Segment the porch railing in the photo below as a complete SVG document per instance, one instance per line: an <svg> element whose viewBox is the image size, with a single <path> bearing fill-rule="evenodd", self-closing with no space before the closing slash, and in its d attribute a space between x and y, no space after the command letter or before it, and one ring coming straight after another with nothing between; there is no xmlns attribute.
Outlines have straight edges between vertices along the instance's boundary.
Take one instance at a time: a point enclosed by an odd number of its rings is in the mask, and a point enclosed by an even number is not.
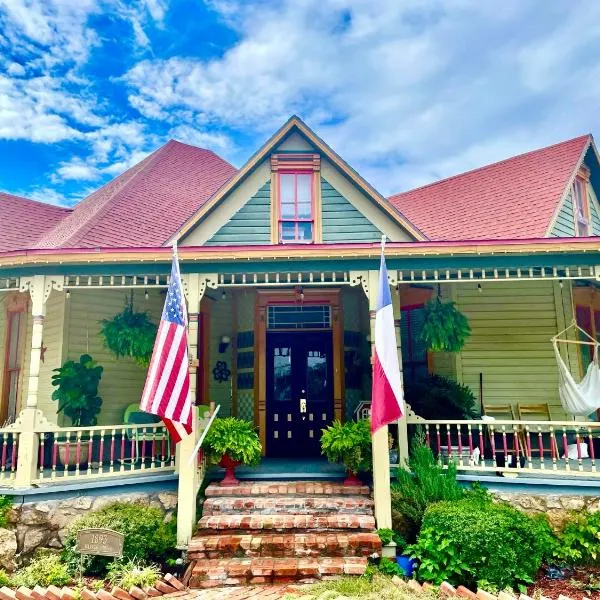
<svg viewBox="0 0 600 600"><path fill-rule="evenodd" d="M13 487L16 476L19 442L19 431L12 430L9 428L0 428L0 442L1 446L0 455L0 486Z"/></svg>
<svg viewBox="0 0 600 600"><path fill-rule="evenodd" d="M155 424L135 424L103 426L55 428L43 427L36 429L38 440L38 453L35 483L81 478L90 479L114 476L119 477L146 472L150 473L175 471L175 448L163 423Z"/></svg>
<svg viewBox="0 0 600 600"><path fill-rule="evenodd" d="M410 413L405 421L398 424L398 440L404 429L409 438L420 434L442 464L454 463L459 471L503 474L508 476L521 474L531 476L571 476L599 478L598 459L600 453L600 422L582 421L541 421L509 420L425 420ZM401 456L392 466L400 466L406 458Z"/></svg>

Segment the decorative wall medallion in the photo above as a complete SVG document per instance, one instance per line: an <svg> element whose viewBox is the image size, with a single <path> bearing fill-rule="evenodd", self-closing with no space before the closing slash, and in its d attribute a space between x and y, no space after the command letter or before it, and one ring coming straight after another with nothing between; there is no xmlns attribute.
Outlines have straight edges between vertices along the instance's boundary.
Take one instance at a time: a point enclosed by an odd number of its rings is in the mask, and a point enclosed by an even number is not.
<svg viewBox="0 0 600 600"><path fill-rule="evenodd" d="M224 382L228 380L232 372L228 368L226 361L217 361L215 367L212 372L215 380L219 382Z"/></svg>

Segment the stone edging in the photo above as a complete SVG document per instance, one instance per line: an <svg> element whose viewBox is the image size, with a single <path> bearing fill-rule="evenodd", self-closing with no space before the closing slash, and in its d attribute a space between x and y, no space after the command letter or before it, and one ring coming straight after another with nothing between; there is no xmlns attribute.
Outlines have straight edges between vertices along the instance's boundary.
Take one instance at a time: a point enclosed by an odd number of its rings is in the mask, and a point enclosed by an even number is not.
<svg viewBox="0 0 600 600"><path fill-rule="evenodd" d="M52 585L45 588L36 585L32 590L22 586L15 590L4 586L0 588L0 600L74 600L79 597L83 600L147 600L152 598L165 596L176 597L188 593L187 586L174 576L167 573L163 578L157 581L153 586L142 589L134 585L127 591L116 586L109 592L102 589L96 592L86 588L79 590L69 587L58 588Z"/></svg>

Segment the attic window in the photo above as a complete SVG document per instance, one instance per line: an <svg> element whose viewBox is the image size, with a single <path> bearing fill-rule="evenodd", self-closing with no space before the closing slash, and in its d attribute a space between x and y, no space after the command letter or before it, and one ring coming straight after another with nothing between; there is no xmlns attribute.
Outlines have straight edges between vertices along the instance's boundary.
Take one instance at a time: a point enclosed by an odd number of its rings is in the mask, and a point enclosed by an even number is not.
<svg viewBox="0 0 600 600"><path fill-rule="evenodd" d="M587 191L587 186L589 179L589 171L583 167L578 173L573 185L573 198L575 218L575 223L576 231L578 236L586 237L590 235L589 207Z"/></svg>

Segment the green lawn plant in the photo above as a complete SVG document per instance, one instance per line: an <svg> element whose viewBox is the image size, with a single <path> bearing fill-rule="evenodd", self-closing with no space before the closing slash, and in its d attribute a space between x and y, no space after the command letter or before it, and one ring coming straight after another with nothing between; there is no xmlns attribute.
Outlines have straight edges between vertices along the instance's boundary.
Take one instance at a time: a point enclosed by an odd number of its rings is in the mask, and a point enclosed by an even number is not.
<svg viewBox="0 0 600 600"><path fill-rule="evenodd" d="M452 462L445 468L436 460L430 448L423 443L422 437L417 437L413 442L411 453L408 463L409 470L399 468L396 475L396 481L391 488L393 529L401 534L410 543L414 542L420 529L424 514L428 507L434 503L445 500L452 501L461 500L466 493L456 480L456 467Z"/></svg>
<svg viewBox="0 0 600 600"><path fill-rule="evenodd" d="M69 529L62 556L73 572L78 572L80 564L87 575L104 575L112 559L99 556L81 556L75 549L78 530L88 528L106 528L124 534L123 560L137 560L145 563L154 562L162 564L169 558L178 554L175 549L176 541L176 525L174 519L166 521L162 510L139 503L114 502L99 509L89 512L75 520Z"/></svg>
<svg viewBox="0 0 600 600"><path fill-rule="evenodd" d="M411 547L412 556L419 561L418 579L438 584L445 580L455 585L461 584L474 589L516 589L532 583L552 544L552 533L546 517L532 517L506 504L483 500L479 497L467 497L461 500L440 502L432 505L426 510L416 544Z"/></svg>
<svg viewBox="0 0 600 600"><path fill-rule="evenodd" d="M101 408L102 400L98 395L98 389L102 374L103 368L96 363L89 354L82 354L78 361L68 360L59 368L53 370L52 385L56 388L52 394L52 399L58 402L57 413L64 413L71 421L72 425L76 427L85 426L92 426L97 424L97 416Z"/></svg>
<svg viewBox="0 0 600 600"><path fill-rule="evenodd" d="M133 586L143 589L154 585L161 576L161 568L155 564L146 564L136 558L124 561L118 561L111 563L108 567L107 579L112 587L117 586L128 591Z"/></svg>
<svg viewBox="0 0 600 600"><path fill-rule="evenodd" d="M372 466L372 456L370 424L368 420L348 421L343 424L337 420L328 427L322 430L321 445L322 454L324 454L329 462L336 463L343 463L350 473L356 474L363 472L370 471Z"/></svg>
<svg viewBox="0 0 600 600"><path fill-rule="evenodd" d="M202 446L209 459L217 464L225 454L234 461L254 467L260 463L262 448L257 432L253 425L248 421L232 417L215 419L204 440Z"/></svg>
<svg viewBox="0 0 600 600"><path fill-rule="evenodd" d="M126 301L124 310L110 319L102 319L100 334L104 341L105 346L118 358L125 357L131 357L139 365L145 367L149 365L157 332L157 326L149 317L147 312L135 312L133 305L133 297Z"/></svg>
<svg viewBox="0 0 600 600"><path fill-rule="evenodd" d="M600 565L600 512L590 513L574 514L557 535L557 541L553 550L554 561L560 564L573 565Z"/></svg>
<svg viewBox="0 0 600 600"><path fill-rule="evenodd" d="M428 350L436 352L460 352L471 334L471 330L468 320L464 314L459 311L454 302L442 302L439 295L424 306L424 320L420 334L421 339L426 345Z"/></svg>
<svg viewBox="0 0 600 600"><path fill-rule="evenodd" d="M8 516L13 504L10 496L0 495L0 527L5 527L8 521Z"/></svg>
<svg viewBox="0 0 600 600"><path fill-rule="evenodd" d="M66 563L62 561L60 555L48 550L39 549L35 554L33 558L28 565L16 571L9 579L8 586L15 588L23 586L31 589L37 586L46 587L52 585L60 588L71 582L72 576Z"/></svg>

